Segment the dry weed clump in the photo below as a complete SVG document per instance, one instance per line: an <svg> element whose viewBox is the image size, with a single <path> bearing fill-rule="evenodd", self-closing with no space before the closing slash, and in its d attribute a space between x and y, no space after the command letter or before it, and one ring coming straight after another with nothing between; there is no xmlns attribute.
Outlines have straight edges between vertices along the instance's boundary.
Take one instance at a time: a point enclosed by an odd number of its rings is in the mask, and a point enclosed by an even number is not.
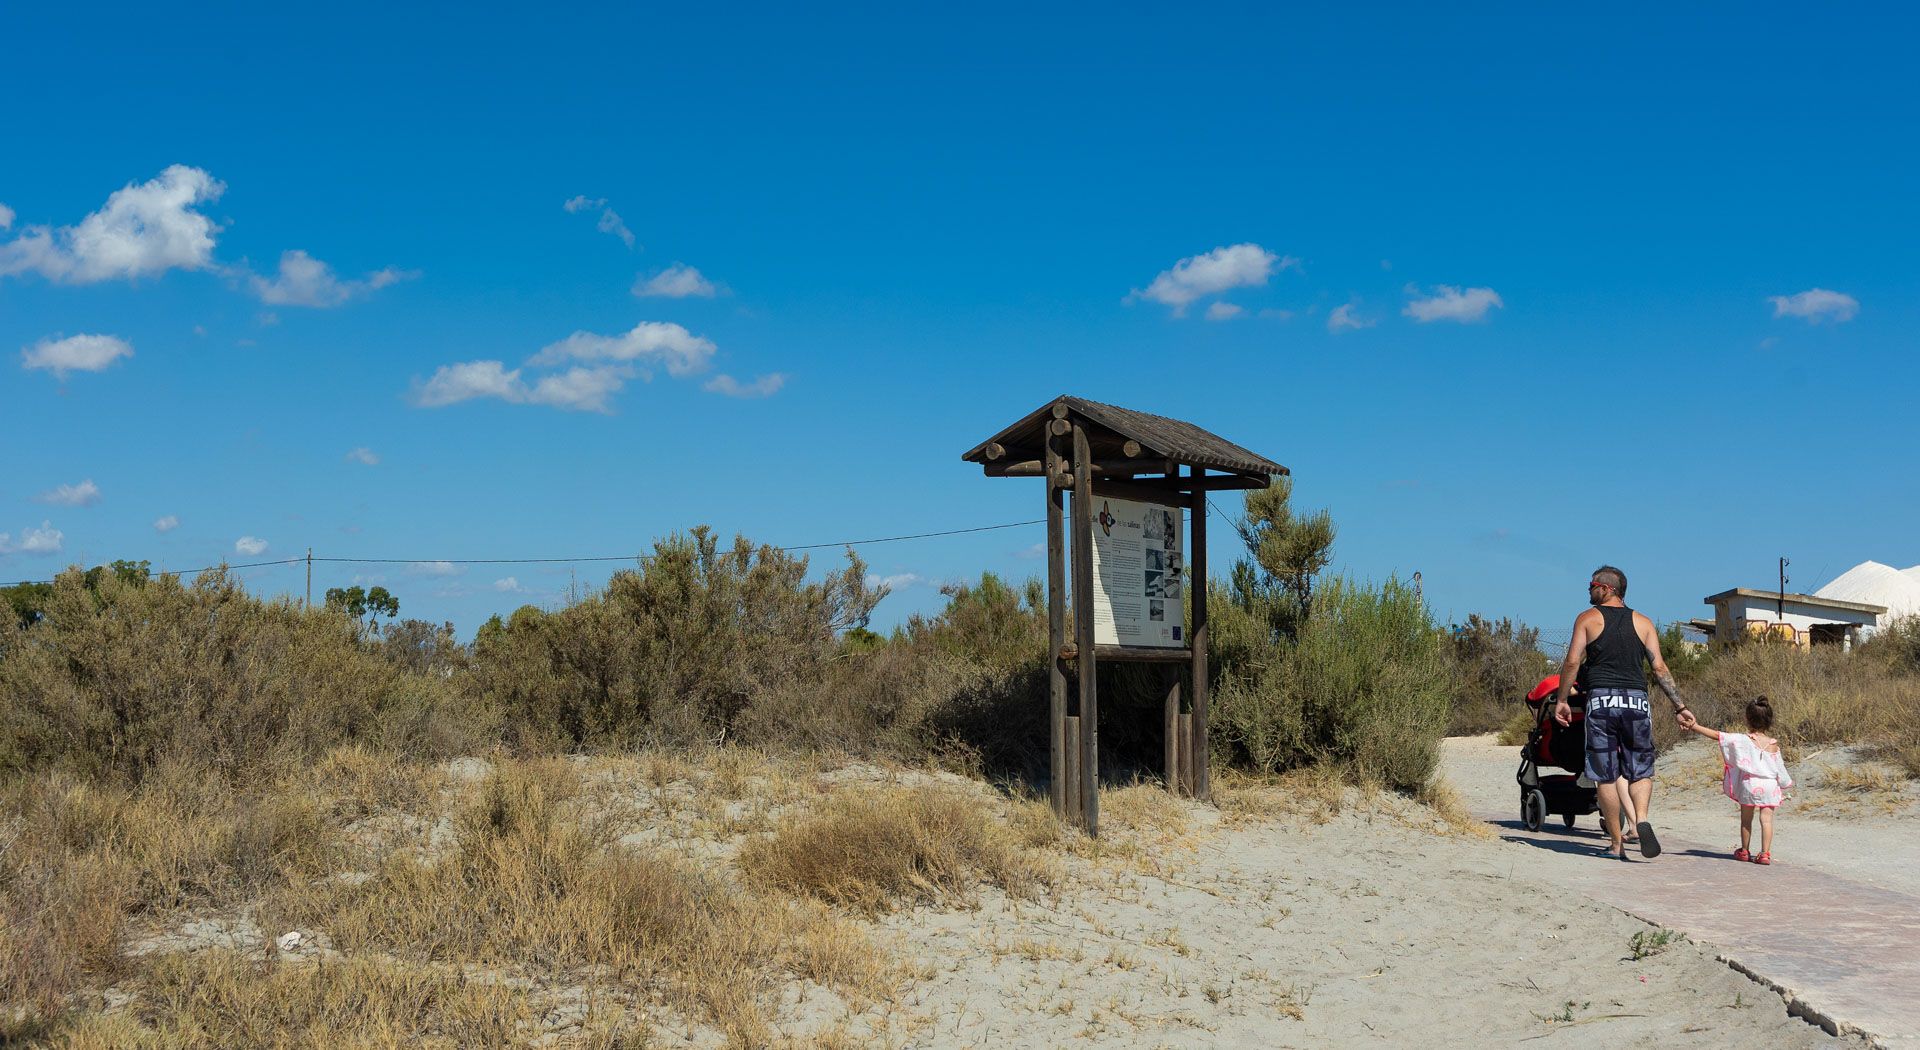
<svg viewBox="0 0 1920 1050"><path fill-rule="evenodd" d="M1124 788L1102 791L1100 799L1102 834L1109 830L1144 837L1150 836L1160 843L1170 842L1187 834L1193 824L1186 803L1165 789L1162 784L1134 784Z"/></svg>
<svg viewBox="0 0 1920 1050"><path fill-rule="evenodd" d="M1516 746L1524 744L1536 724L1536 717L1531 710L1522 705L1521 709L1514 712L1497 730L1496 743L1502 746Z"/></svg>
<svg viewBox="0 0 1920 1050"><path fill-rule="evenodd" d="M271 786L242 790L186 767L160 767L137 785L82 781L58 772L17 778L0 793L0 1002L23 1008L38 1023L56 1020L72 992L111 980L125 969L121 944L134 925L162 925L181 911L233 907L286 880L315 877L328 869L334 841L318 803L309 796Z"/></svg>
<svg viewBox="0 0 1920 1050"><path fill-rule="evenodd" d="M1280 819L1303 820L1316 826L1327 824L1353 805L1356 796L1378 790L1364 786L1356 788L1346 773L1330 764L1320 764L1277 775L1258 775L1230 769L1215 771L1213 779L1214 800L1228 820L1261 820Z"/></svg>
<svg viewBox="0 0 1920 1050"><path fill-rule="evenodd" d="M572 974L618 985L656 988L675 1006L714 1023L737 1045L758 1045L767 1037L760 1003L781 973L792 971L856 998L882 995L892 974L863 936L827 913L754 897L677 859L637 851L616 843L617 818L577 804L582 787L573 764L561 760L503 764L458 816L452 847L434 858L396 851L364 882L305 885L274 900L275 925L324 931L337 949L358 957L377 952L418 965L450 960L546 979Z"/></svg>
<svg viewBox="0 0 1920 1050"><path fill-rule="evenodd" d="M140 1005L129 1015L89 1015L63 1034L61 1044L73 1050L144 1047L172 1050L223 1050L234 1047L330 1048L344 1046L389 1047L412 1046L451 1048L522 1045L538 1012L526 991L506 983L471 980L458 974L364 958L291 963L245 956L227 949L214 949L160 958L136 982Z"/></svg>
<svg viewBox="0 0 1920 1050"><path fill-rule="evenodd" d="M1414 794L1414 800L1427 807L1449 834L1490 840L1498 837L1490 824L1477 818L1467 809L1464 799L1451 783L1437 775Z"/></svg>
<svg viewBox="0 0 1920 1050"><path fill-rule="evenodd" d="M1020 844L1020 837L990 816L979 797L943 788L923 786L875 791L851 790L830 798L819 809L767 837L748 842L739 852L738 863L751 880L770 887L876 915L899 905L948 901L971 902L976 886L989 883L1017 896L1031 893L1051 878L1048 866Z"/></svg>
<svg viewBox="0 0 1920 1050"><path fill-rule="evenodd" d="M1828 744L1863 743L1902 769L1909 778L1920 777L1920 703L1920 666L1893 644L1904 637L1893 631L1885 644L1879 639L1853 652L1756 644L1741 645L1717 653L1683 689L1704 724L1721 730L1744 731L1744 705L1756 696L1769 696L1777 716L1772 733L1783 741L1791 761L1798 749ZM1656 731L1664 744L1679 735L1669 720L1656 719Z"/></svg>

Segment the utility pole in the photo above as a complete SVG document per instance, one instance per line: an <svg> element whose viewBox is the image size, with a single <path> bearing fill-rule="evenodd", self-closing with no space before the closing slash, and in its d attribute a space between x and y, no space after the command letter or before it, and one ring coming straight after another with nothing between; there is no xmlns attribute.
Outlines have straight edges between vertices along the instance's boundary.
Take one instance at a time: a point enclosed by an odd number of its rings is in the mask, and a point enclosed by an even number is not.
<svg viewBox="0 0 1920 1050"><path fill-rule="evenodd" d="M306 593L304 609L310 609L311 605L312 563L312 549L308 546L306 557Z"/></svg>
<svg viewBox="0 0 1920 1050"><path fill-rule="evenodd" d="M1789 561L1785 556L1779 558L1779 593L1777 609L1778 618L1784 621L1784 599L1788 578L1786 571Z"/></svg>

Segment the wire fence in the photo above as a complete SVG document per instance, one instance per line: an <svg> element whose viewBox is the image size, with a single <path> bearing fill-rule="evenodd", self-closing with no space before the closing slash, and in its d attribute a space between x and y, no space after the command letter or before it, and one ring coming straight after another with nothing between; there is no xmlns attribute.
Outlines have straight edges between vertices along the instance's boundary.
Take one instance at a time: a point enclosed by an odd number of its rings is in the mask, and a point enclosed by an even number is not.
<svg viewBox="0 0 1920 1050"><path fill-rule="evenodd" d="M240 563L224 563L183 570L162 570L170 575L190 576L209 571L326 564L369 565L485 565L582 564L638 561L642 554L628 554L569 557L470 558L366 558L308 555L279 559ZM772 549L790 553L831 548L854 547L974 534L1040 525L1046 522L1041 519L896 535L773 547ZM1556 659L1564 659L1569 644L1541 638L1537 644L1540 649ZM1209 494L1207 502L1214 512L1238 527L1242 518L1222 511ZM49 585L55 581L49 580L0 581L0 586L26 586ZM1691 630L1691 625L1680 621L1655 624L1661 632L1674 625Z"/></svg>
<svg viewBox="0 0 1920 1050"><path fill-rule="evenodd" d="M290 558L244 563L225 563L184 570L166 570L169 575L189 576L218 569L232 570L295 565L339 564L479 565L576 564L638 561L643 555L630 554L571 557L472 558L363 558L309 555ZM774 547L773 549L788 553L830 548L851 547L972 534L1044 524L1045 518L1023 521L899 535ZM21 580L0 586L49 585L53 580Z"/></svg>

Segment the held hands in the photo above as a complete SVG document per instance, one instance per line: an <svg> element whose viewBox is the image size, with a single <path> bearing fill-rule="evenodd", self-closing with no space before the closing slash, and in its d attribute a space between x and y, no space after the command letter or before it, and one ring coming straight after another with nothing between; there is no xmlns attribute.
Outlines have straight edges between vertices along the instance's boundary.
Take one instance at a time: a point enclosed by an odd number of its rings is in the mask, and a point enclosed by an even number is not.
<svg viewBox="0 0 1920 1050"><path fill-rule="evenodd" d="M1697 723L1697 719L1689 709L1682 707L1675 714L1677 721L1682 728L1688 730L1692 730Z"/></svg>

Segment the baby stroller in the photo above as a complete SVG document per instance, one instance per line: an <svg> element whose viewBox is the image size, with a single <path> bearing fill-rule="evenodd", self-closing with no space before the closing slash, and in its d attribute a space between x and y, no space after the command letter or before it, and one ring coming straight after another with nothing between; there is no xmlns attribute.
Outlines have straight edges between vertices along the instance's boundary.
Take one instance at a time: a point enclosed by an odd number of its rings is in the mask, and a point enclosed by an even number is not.
<svg viewBox="0 0 1920 1050"><path fill-rule="evenodd" d="M1521 761L1516 777L1521 793L1521 820L1529 831L1539 831L1549 814L1559 814L1568 828L1574 827L1578 816L1598 812L1596 788L1584 778L1584 707L1573 706L1571 724L1562 728L1553 718L1553 699L1560 685L1560 675L1552 675L1539 682L1525 697L1535 722L1521 751ZM1551 766L1568 772L1560 773L1542 772Z"/></svg>

